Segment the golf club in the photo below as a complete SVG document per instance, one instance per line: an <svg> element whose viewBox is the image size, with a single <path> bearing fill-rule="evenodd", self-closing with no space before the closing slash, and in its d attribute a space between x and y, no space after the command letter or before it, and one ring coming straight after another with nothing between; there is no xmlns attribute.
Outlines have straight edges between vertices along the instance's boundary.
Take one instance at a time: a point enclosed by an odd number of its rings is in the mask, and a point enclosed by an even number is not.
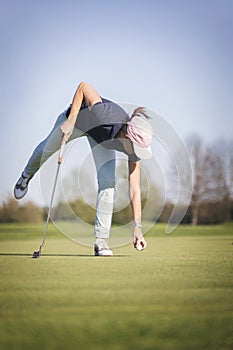
<svg viewBox="0 0 233 350"><path fill-rule="evenodd" d="M38 251L34 251L32 258L38 258L40 257L42 248L45 246L45 242L47 233L48 225L50 218L54 196L57 182L58 177L61 163L62 163L62 158L64 150L65 144L64 138L63 140L62 138L61 146L59 151L58 160L58 164L55 179L52 193L50 203L45 226L44 231L43 238L42 242Z"/></svg>

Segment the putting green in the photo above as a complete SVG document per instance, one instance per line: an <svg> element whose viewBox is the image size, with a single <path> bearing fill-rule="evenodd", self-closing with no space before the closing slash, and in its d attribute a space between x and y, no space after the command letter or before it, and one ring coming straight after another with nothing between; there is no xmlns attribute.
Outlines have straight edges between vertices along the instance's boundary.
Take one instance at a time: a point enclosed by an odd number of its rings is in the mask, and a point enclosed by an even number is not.
<svg viewBox="0 0 233 350"><path fill-rule="evenodd" d="M111 258L93 257L91 248L78 245L58 234L51 225L49 229L47 243L40 259L32 259L31 255L39 246L42 236L41 227L4 225L0 227L0 295L1 299L0 312L0 349L7 349L88 349L175 349L211 349L232 349L233 345L233 288L232 272L233 268L233 225L195 228L183 226L171 235L164 234L164 226L158 225L147 235L148 247L144 252L138 252L130 245L114 249L115 256Z"/></svg>

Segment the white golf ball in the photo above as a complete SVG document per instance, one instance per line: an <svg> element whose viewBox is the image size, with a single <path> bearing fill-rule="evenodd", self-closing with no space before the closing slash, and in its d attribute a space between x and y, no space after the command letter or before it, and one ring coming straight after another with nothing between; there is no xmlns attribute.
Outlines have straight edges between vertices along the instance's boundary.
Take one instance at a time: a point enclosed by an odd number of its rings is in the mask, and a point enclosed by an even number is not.
<svg viewBox="0 0 233 350"><path fill-rule="evenodd" d="M143 247L141 243L139 243L136 247L137 250L139 251L143 250Z"/></svg>

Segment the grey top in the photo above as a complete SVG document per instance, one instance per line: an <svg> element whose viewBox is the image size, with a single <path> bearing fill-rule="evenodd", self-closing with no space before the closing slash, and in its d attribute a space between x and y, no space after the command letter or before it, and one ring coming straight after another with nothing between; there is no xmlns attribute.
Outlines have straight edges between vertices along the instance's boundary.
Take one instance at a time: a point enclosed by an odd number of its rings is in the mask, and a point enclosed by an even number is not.
<svg viewBox="0 0 233 350"><path fill-rule="evenodd" d="M125 153L133 163L140 160L135 154L128 154L125 150L121 142L117 139L115 137L120 130L123 126L129 119L129 117L125 110L117 104L109 100L102 98L102 102L98 102L89 109L85 101L83 101L76 121L75 127L87 134L91 136L98 144L102 144L105 148L112 149ZM69 115L70 107L67 111L67 116Z"/></svg>

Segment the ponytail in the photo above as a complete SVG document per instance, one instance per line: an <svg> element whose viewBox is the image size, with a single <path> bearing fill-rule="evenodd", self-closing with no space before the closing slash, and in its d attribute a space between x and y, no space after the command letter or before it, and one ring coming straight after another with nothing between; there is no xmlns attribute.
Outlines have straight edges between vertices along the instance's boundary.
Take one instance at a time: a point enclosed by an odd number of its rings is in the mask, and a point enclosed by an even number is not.
<svg viewBox="0 0 233 350"><path fill-rule="evenodd" d="M151 117L146 113L145 108L146 107L137 107L133 112L131 116L131 119L136 116L140 116L139 117L143 116L147 119L151 119Z"/></svg>

